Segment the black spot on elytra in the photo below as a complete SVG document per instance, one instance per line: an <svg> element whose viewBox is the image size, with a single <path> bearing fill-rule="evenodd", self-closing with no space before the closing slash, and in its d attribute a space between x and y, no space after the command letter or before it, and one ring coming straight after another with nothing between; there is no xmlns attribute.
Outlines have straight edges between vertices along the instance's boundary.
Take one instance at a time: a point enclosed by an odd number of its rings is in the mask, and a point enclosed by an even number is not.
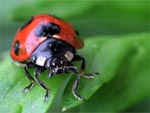
<svg viewBox="0 0 150 113"><path fill-rule="evenodd" d="M79 37L79 31L77 30L75 30L75 32Z"/></svg>
<svg viewBox="0 0 150 113"><path fill-rule="evenodd" d="M14 45L14 52L17 56L19 53L20 44L19 41L16 41Z"/></svg>
<svg viewBox="0 0 150 113"><path fill-rule="evenodd" d="M60 29L59 25L58 25L54 23L50 23L50 21L47 25L48 30L51 35L57 34L60 33Z"/></svg>
<svg viewBox="0 0 150 113"><path fill-rule="evenodd" d="M44 24L40 24L35 30L34 32L36 36L41 37L42 36L46 36L47 33L47 29L45 25Z"/></svg>
<svg viewBox="0 0 150 113"><path fill-rule="evenodd" d="M49 22L49 23L46 24L48 25L41 24L36 28L34 32L36 36L41 37L47 37L48 38L55 34L59 34L61 29L60 29L59 25L58 25L54 23Z"/></svg>
<svg viewBox="0 0 150 113"><path fill-rule="evenodd" d="M33 15L30 19L26 20L20 28L20 32L22 30L28 25L32 22L33 18Z"/></svg>

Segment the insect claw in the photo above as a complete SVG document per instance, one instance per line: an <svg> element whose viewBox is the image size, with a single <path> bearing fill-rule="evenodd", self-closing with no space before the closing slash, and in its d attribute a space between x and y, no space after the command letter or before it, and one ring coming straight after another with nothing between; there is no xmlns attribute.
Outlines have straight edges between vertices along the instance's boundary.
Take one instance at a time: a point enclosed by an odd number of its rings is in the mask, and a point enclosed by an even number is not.
<svg viewBox="0 0 150 113"><path fill-rule="evenodd" d="M44 97L44 101L45 103L48 99L50 94L49 95L49 90L47 90L45 95Z"/></svg>

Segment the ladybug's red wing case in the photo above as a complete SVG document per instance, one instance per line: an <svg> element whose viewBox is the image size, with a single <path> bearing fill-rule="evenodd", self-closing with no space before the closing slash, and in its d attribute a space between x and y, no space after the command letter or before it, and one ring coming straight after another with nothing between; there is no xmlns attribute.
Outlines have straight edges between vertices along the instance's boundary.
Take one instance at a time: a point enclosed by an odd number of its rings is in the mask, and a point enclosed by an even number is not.
<svg viewBox="0 0 150 113"><path fill-rule="evenodd" d="M46 39L46 37L44 38L45 37L41 38L38 38L34 33L34 31L38 25L42 22L42 18L35 19L35 17L32 17L31 19L26 22L26 24L25 24L20 28L19 28L17 32L14 40L12 46L11 51L11 55L12 59L20 62L28 60L34 50L38 45Z"/></svg>
<svg viewBox="0 0 150 113"><path fill-rule="evenodd" d="M52 33L51 36L51 37L59 39L64 41L70 44L77 49L83 48L84 44L83 40L79 38L78 34L75 30L72 25L68 23L63 20L53 16L46 14L40 14L42 15L37 15L28 20L21 28L19 28L12 45L11 54L12 59L17 61L22 62L28 60L30 56L31 56L33 52L43 41L47 39L47 36L40 34L40 31L44 29L42 28L47 28L49 31L46 31ZM49 30L48 28L49 24L53 24L59 27L60 29L60 31L55 33L54 35L51 31L52 30L55 32L55 29L51 29ZM40 35L37 35L38 34Z"/></svg>

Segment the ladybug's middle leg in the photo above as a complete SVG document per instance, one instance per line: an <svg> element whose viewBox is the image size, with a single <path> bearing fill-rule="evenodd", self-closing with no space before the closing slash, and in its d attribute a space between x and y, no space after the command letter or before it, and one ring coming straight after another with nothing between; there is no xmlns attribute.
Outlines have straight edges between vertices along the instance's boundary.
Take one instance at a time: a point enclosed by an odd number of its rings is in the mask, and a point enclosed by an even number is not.
<svg viewBox="0 0 150 113"><path fill-rule="evenodd" d="M37 77L41 74L41 73L45 71L45 68L41 67L37 67L34 73L34 75L37 81L40 85L41 86L46 90L46 95L45 93L44 101L46 101L48 99L49 95L49 89L47 85Z"/></svg>
<svg viewBox="0 0 150 113"><path fill-rule="evenodd" d="M85 74L85 69L86 63L84 57L77 55L75 55L72 61L81 61L81 66L80 75L86 78L93 78L95 74L98 75L100 74L96 72L88 74Z"/></svg>
<svg viewBox="0 0 150 113"><path fill-rule="evenodd" d="M75 97L80 100L86 100L84 98L77 93L77 89L80 81L80 74L77 69L72 63L68 63L68 66L65 67L66 70L69 70L73 72L77 75L77 77L74 83L72 88L72 92Z"/></svg>
<svg viewBox="0 0 150 113"><path fill-rule="evenodd" d="M25 67L24 66L25 74L27 77L31 82L28 86L25 87L23 91L26 91L31 90L34 85L35 80L34 79L31 75L28 70L30 68L34 68L36 66L32 63L27 63Z"/></svg>

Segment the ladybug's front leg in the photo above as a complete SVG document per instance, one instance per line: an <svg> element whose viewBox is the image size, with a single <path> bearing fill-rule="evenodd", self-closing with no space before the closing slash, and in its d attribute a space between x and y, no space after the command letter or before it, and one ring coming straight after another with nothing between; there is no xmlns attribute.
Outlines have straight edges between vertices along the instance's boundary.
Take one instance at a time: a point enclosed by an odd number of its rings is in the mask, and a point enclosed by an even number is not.
<svg viewBox="0 0 150 113"><path fill-rule="evenodd" d="M95 72L89 74L85 74L85 69L86 63L84 57L77 55L76 54L72 61L81 61L81 66L80 75L86 78L93 78L95 74L96 75L99 75L99 73Z"/></svg>
<svg viewBox="0 0 150 113"><path fill-rule="evenodd" d="M55 74L57 74L59 70L63 70L61 69L59 69L58 67L56 68L51 69L49 73L48 74L49 79L50 78Z"/></svg>
<svg viewBox="0 0 150 113"><path fill-rule="evenodd" d="M75 97L80 100L84 100L84 98L80 96L77 92L78 85L80 81L80 74L75 66L73 66L69 61L67 66L64 66L59 68L57 67L53 69L49 72L48 76L51 77L55 74L58 74L69 71L69 70L76 74L77 76L77 78L74 83L72 88L72 92Z"/></svg>
<svg viewBox="0 0 150 113"><path fill-rule="evenodd" d="M28 70L30 68L34 68L36 66L32 63L27 63L25 67L24 66L25 74L27 77L31 82L29 85L24 88L23 92L26 91L31 90L34 85L35 80L34 79L31 75Z"/></svg>
<svg viewBox="0 0 150 113"><path fill-rule="evenodd" d="M46 101L48 99L49 95L49 89L47 85L37 77L40 75L43 71L44 73L45 68L41 67L37 67L34 73L34 75L37 81L40 85L41 86L46 90L46 95L45 93L44 101Z"/></svg>

